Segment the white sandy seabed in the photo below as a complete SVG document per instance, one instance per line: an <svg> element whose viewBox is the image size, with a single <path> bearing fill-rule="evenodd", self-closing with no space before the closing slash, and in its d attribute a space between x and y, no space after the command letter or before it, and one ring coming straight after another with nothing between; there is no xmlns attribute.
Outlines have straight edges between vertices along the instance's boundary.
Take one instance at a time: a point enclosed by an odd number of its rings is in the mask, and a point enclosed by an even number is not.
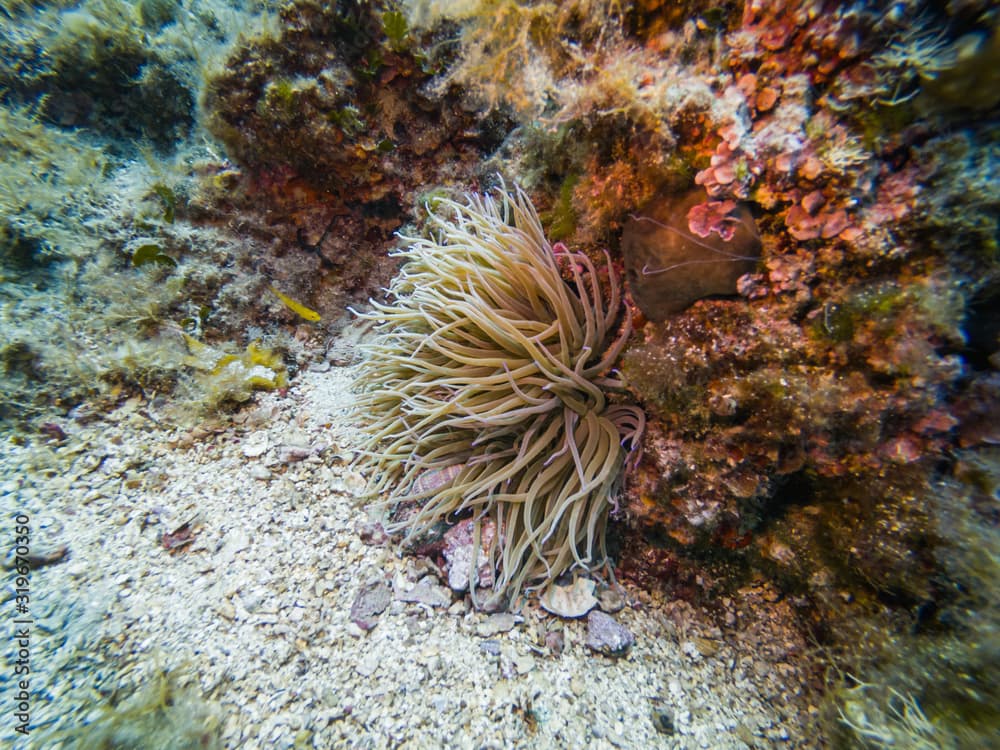
<svg viewBox="0 0 1000 750"><path fill-rule="evenodd" d="M4 543L11 550L17 513L29 517L32 556L57 560L35 566L30 575L30 735L16 734L14 651L8 640L0 747L92 747L118 708L117 733L128 735L128 717L149 718L148 693L172 687L160 720L164 735L205 730L230 748L816 748L803 729L812 710L804 696L805 644L791 625L790 607L762 582L720 602L723 624L685 603L625 585L628 606L613 616L637 638L627 655L615 660L586 648L586 620L559 620L529 602L515 618L483 615L457 594L440 608L399 596L434 568L430 563L401 555L393 545L365 545L358 533L367 516L357 497L364 481L347 467L355 432L349 420L351 370L324 362L301 373L286 393L260 394L236 414L187 431L166 426L150 404L134 398L97 422L63 425L68 437L59 444L30 436L23 445L4 435L0 481ZM351 621L350 609L362 586L377 578L389 583L396 597L368 633ZM6 555L3 615L9 623L16 618L11 554ZM159 739L143 724L134 748L180 747L180 740ZM561 626L565 646L558 657L545 648L545 633ZM179 547L166 550L165 534Z"/></svg>

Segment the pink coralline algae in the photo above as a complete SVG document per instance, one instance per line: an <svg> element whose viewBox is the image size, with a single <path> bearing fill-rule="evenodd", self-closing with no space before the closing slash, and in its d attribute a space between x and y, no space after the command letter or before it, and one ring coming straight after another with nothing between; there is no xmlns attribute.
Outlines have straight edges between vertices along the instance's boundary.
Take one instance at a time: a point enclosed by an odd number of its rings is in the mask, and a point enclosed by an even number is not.
<svg viewBox="0 0 1000 750"><path fill-rule="evenodd" d="M729 195L739 198L748 197L750 187L754 182L758 168L742 151L723 140L717 147L711 158L709 167L699 172L695 178L695 183L704 186L709 196L714 197Z"/></svg>
<svg viewBox="0 0 1000 750"><path fill-rule="evenodd" d="M786 215L786 223L789 232L796 240L806 240L818 238L828 239L836 236L851 225L847 213L844 209L837 209L815 210L811 212L801 202L790 207Z"/></svg>
<svg viewBox="0 0 1000 750"><path fill-rule="evenodd" d="M481 588L493 587L494 574L488 551L492 544L495 533L495 525L490 519L483 523L479 548L474 547L474 522L469 518L456 524L444 535L442 553L446 563L448 583L452 590L458 592L468 591L470 587L473 563L476 559L475 585Z"/></svg>
<svg viewBox="0 0 1000 750"><path fill-rule="evenodd" d="M687 215L688 226L691 231L700 237L707 237L713 232L717 234L724 240L731 240L741 220L733 214L738 204L730 199L725 201L710 201L692 206Z"/></svg>

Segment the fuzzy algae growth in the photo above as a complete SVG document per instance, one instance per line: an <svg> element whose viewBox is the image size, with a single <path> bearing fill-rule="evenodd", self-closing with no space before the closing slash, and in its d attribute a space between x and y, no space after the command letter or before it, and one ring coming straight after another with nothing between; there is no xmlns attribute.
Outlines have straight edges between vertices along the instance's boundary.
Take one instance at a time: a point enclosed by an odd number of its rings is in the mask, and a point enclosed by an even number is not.
<svg viewBox="0 0 1000 750"><path fill-rule="evenodd" d="M246 401L254 390L273 390L287 385L287 375L281 356L255 341L248 344L246 350L239 354L227 353L198 341L185 333L184 338L191 354L186 363L198 371L198 380L204 391L207 403L218 403L228 400L240 402Z"/></svg>

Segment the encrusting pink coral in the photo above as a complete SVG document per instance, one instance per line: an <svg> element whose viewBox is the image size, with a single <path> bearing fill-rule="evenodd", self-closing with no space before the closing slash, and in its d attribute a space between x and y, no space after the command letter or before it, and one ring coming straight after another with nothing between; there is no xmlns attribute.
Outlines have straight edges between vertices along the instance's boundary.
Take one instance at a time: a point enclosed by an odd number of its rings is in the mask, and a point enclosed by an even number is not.
<svg viewBox="0 0 1000 750"><path fill-rule="evenodd" d="M727 241L731 239L741 222L740 218L733 215L737 205L736 201L727 200L723 201L710 201L692 206L687 215L688 226L691 232L703 238L707 237L714 232Z"/></svg>

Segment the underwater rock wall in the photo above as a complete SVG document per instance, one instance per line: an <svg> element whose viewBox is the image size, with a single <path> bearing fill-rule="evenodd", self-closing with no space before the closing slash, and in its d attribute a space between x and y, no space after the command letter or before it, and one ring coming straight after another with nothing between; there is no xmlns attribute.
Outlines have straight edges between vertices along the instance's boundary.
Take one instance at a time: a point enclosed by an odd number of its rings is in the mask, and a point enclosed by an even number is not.
<svg viewBox="0 0 1000 750"><path fill-rule="evenodd" d="M358 302L387 284L395 265L385 260L396 230L422 214L435 189L467 182L483 154L484 145L496 138L493 120L480 118L460 106L455 96L436 97L424 91L435 68L409 31L405 18L390 2L374 4L295 2L281 9L280 31L246 40L233 51L225 67L208 79L204 102L207 126L244 170L248 182L234 209L259 215L290 257L298 257L325 290L349 290ZM321 308L332 313L352 299L334 294ZM292 288L315 287L310 279L292 278Z"/></svg>
<svg viewBox="0 0 1000 750"><path fill-rule="evenodd" d="M989 550L996 551L995 485L980 472L994 461L988 414L996 415L997 323L987 309L997 298L997 101L985 91L960 101L948 92L994 58L999 18L992 4L751 2L677 16L659 4L563 3L547 17L532 3L470 4L451 14L440 5L416 3L414 24L457 23L464 43L437 85L460 88L478 106L511 112L519 126L488 163L527 184L545 206L551 234L570 246L630 253L626 222L639 220L651 197L701 190L700 210L670 220L667 233L695 240L721 228L733 205L748 204L761 239L760 260L734 284L731 299L684 298L705 279L680 266L656 281L683 302L658 309L647 297L639 306L664 319L638 328L621 369L651 419L643 460L631 481L621 570L640 581L661 580L678 592L713 593L757 575L773 576L798 601L808 626L835 645L859 639L870 645L854 655L854 665L921 698L921 705L956 732L970 713L984 717L997 683L975 668L961 691L980 696L959 708L935 686L952 680L945 664L976 662L997 620L962 616L964 605L982 614L996 610L996 558L989 552L956 576L956 558L965 558L953 517ZM898 656L900 619L920 632L924 665ZM890 702L861 689L872 715L886 716ZM648 295L649 284L633 277L633 294ZM956 645L963 636L975 643L967 652Z"/></svg>

